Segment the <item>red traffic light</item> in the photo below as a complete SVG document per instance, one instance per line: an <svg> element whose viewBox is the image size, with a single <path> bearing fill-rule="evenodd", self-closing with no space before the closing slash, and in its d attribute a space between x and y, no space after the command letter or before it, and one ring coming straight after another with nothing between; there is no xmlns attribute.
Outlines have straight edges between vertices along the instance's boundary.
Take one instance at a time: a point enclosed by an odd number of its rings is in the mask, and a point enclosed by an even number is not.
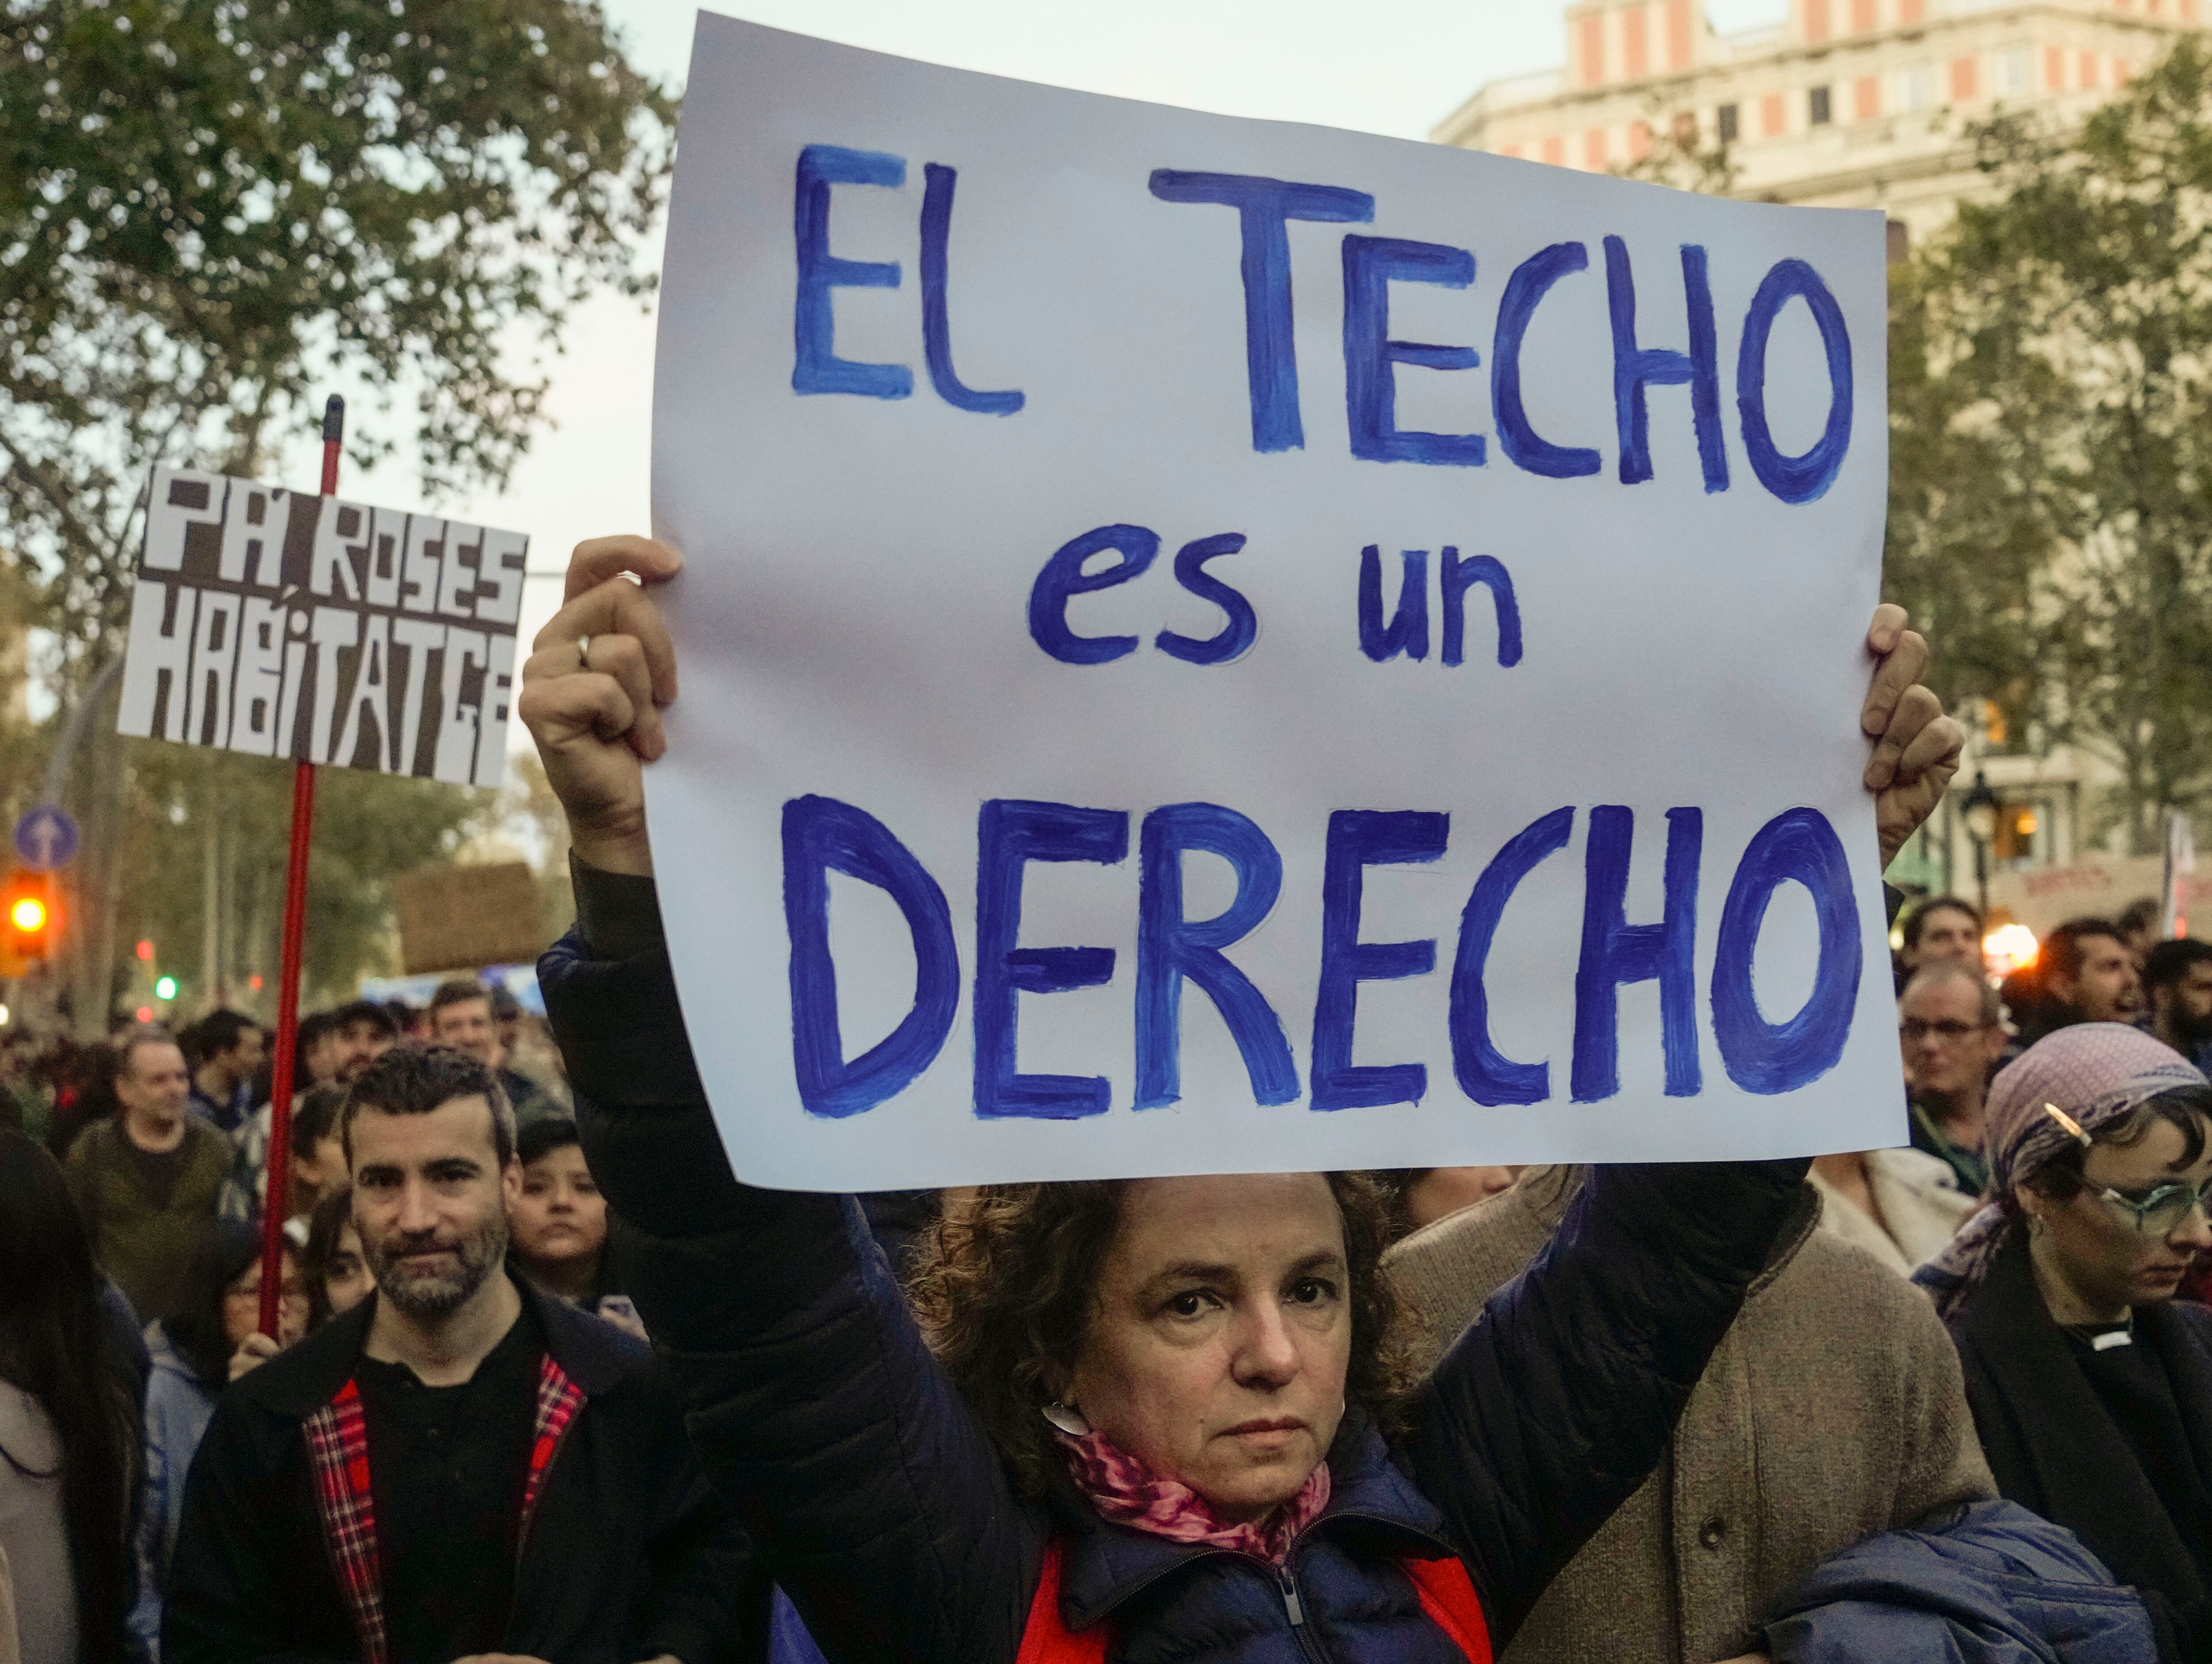
<svg viewBox="0 0 2212 1664"><path fill-rule="evenodd" d="M59 927L50 875L17 871L10 873L0 889L0 975L23 975L31 963L46 959Z"/></svg>

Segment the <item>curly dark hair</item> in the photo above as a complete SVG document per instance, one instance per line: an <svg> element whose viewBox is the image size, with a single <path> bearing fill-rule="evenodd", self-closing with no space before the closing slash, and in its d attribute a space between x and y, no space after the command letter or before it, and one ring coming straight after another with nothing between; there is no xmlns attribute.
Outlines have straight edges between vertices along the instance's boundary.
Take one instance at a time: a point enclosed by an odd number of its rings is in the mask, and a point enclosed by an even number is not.
<svg viewBox="0 0 2212 1664"><path fill-rule="evenodd" d="M374 1062L348 1088L337 1125L349 1167L352 1160L351 1129L364 1108L394 1115L427 1114L459 1097L483 1096L490 1108L492 1142L499 1167L504 1168L515 1156L516 1132L512 1108L495 1074L475 1058L447 1046L394 1046Z"/></svg>
<svg viewBox="0 0 2212 1664"><path fill-rule="evenodd" d="M930 1346L992 1441L1020 1495L1041 1500L1058 1461L1040 1409L1053 1397L1044 1381L1048 1365L1072 1366L1097 1307L1097 1286L1120 1221L1122 1198L1131 1180L986 1186L965 1209L946 1209L919 1243L907 1291ZM1397 1428L1412 1370L1395 1292L1379 1269L1389 1238L1393 1207L1383 1188L1364 1172L1325 1174L1343 1224L1352 1325L1346 1401L1388 1431Z"/></svg>

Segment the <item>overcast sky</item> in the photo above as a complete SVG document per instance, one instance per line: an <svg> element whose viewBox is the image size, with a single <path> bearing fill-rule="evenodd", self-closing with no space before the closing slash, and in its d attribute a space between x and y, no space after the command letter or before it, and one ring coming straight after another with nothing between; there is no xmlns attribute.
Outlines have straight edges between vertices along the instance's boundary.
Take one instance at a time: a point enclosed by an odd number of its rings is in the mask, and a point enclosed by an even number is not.
<svg viewBox="0 0 2212 1664"><path fill-rule="evenodd" d="M1559 65L1564 59L1563 0L727 0L712 9L764 24L927 61L1081 89L1244 116L1296 120L1417 139L1489 80ZM634 303L607 300L580 309L564 336L548 407L555 424L541 431L508 489L447 505L448 513L531 534L532 570L556 571L579 537L647 529L653 321ZM606 0L638 65L681 88L696 8L680 0ZM411 470L400 461L345 480L344 495L401 507L416 495ZM1707 0L1708 15L1723 32L1778 21L1788 0ZM532 584L521 628L526 644L557 602L557 583Z"/></svg>

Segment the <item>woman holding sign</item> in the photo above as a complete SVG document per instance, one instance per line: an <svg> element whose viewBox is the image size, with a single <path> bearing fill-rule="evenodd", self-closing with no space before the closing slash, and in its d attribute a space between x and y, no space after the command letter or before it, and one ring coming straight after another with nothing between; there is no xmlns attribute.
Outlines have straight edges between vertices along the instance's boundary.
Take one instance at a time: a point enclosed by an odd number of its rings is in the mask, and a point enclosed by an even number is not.
<svg viewBox="0 0 2212 1664"><path fill-rule="evenodd" d="M1019 1664L1149 1658L1430 1663L1492 1657L1555 1571L1651 1470L1691 1388L1761 1266L1807 1166L1801 1161L1599 1169L1543 1256L1492 1301L1410 1406L1390 1348L1380 1196L1352 1175L1287 1174L987 1187L922 1254L910 1309L850 1198L759 1191L731 1177L690 1055L659 925L640 768L667 749L659 711L677 695L677 665L650 590L681 565L664 544L618 537L578 548L562 610L538 638L520 703L572 828L580 925L541 966L548 1006L569 1065L592 1173L642 1242L635 1295L684 1390L702 1457L745 1503L809 1631L834 1664ZM1891 850L1941 797L1961 742L1918 677L1927 651L1896 608L1881 609L1869 641L1878 662L1863 724L1878 743L1866 776Z"/></svg>

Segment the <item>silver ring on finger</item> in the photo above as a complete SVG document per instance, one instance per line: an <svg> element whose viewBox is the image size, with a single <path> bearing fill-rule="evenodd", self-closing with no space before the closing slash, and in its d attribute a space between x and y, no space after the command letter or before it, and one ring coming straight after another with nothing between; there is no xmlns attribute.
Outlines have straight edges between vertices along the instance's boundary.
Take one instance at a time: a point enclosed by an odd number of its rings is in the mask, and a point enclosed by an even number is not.
<svg viewBox="0 0 2212 1664"><path fill-rule="evenodd" d="M575 640L579 653L579 671L588 671L590 668L588 658L592 638L587 635L581 635Z"/></svg>

